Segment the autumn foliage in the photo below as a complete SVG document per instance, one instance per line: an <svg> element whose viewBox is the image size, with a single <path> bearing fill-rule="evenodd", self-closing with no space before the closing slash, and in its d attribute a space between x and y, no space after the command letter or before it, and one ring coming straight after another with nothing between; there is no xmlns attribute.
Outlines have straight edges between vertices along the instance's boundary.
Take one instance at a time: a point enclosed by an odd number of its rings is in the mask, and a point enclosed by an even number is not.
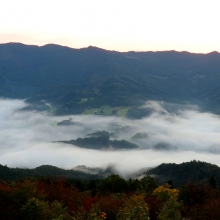
<svg viewBox="0 0 220 220"><path fill-rule="evenodd" d="M56 180L50 179L27 179L16 181L0 182L0 215L2 220L23 220L27 219L34 220L85 220L100 219L121 220L125 219L150 220L171 220L186 219L197 220L220 219L219 215L220 205L220 194L217 186L213 187L209 185L197 185L193 183L189 183L178 189L174 189L168 184L157 186L156 181L149 177L142 180L131 180L126 181L117 175L112 175L97 184L89 182L86 187L82 187L76 182L63 179Z"/></svg>

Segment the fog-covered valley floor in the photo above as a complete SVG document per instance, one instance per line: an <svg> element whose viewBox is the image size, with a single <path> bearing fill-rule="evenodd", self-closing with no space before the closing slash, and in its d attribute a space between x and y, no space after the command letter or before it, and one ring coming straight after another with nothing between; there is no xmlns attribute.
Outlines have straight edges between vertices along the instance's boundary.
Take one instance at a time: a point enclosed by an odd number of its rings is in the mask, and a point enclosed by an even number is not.
<svg viewBox="0 0 220 220"><path fill-rule="evenodd" d="M136 171L142 168L156 166L162 163L180 163L192 160L199 160L216 164L220 166L219 155L220 157L220 116L209 113L200 113L196 106L181 106L152 101L141 107L151 109L151 113L149 116L139 120L134 120L112 116L99 116L77 115L57 117L58 116L50 116L47 112L24 111L19 110L27 105L22 100L12 100L2 99L0 102L0 164L15 167L33 168L45 164L53 165L62 168L70 169L78 165L84 165L90 167L105 167L113 164L120 174L128 174ZM97 150L81 148L73 145L62 143L52 143L53 141L68 140L87 137L88 134L103 130L114 134L112 138L120 140L124 139L138 145L139 149L125 150L105 149ZM71 118L72 124L67 126L58 126L57 123Z"/></svg>

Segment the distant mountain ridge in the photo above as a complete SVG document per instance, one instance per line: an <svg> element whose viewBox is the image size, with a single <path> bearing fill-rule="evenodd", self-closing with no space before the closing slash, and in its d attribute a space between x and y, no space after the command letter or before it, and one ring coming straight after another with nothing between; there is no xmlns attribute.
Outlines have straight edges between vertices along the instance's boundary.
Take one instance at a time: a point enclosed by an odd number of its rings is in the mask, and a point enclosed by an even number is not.
<svg viewBox="0 0 220 220"><path fill-rule="evenodd" d="M201 184L208 184L208 181L211 176L214 177L218 185L220 186L220 168L216 165L204 162L194 160L189 162L185 162L180 164L171 163L165 164L164 163L154 168L152 168L140 174L135 176L132 174L133 178L148 176L152 176L158 180L159 184L163 184L171 180L175 188L177 188L190 182ZM102 179L112 174L117 174L117 169L113 166L109 166L105 168L94 168L83 166L77 166L70 170L62 169L54 166L48 165L44 165L37 167L33 169L23 168L10 168L6 166L0 165L0 181L11 180L17 180L23 178L31 178L29 177L38 178L47 177L54 178L58 178L77 179L81 180L98 179Z"/></svg>
<svg viewBox="0 0 220 220"><path fill-rule="evenodd" d="M37 167L33 169L23 168L10 168L6 166L0 165L0 181L3 180L17 180L23 178L38 178L42 177L61 178L69 178L85 180L88 179L98 179L102 178L100 175L96 174L92 174L83 172L79 170L67 170L59 168L54 166L48 165L44 165Z"/></svg>
<svg viewBox="0 0 220 220"><path fill-rule="evenodd" d="M30 103L38 103L43 100L52 104L55 114L79 114L85 112L89 109L100 109L101 114L103 112L102 107L108 105L115 107L126 106L130 108L141 105L147 100L155 100L178 103L191 103L200 105L206 110L220 114L220 54L216 52L205 54L197 54L185 52L168 51L156 52L119 52L106 50L95 47L91 47L79 49L74 49L53 44L49 44L42 47L17 43L10 43L6 44L0 44L0 96L12 98L25 98ZM113 109L112 114L117 114L117 110Z"/></svg>

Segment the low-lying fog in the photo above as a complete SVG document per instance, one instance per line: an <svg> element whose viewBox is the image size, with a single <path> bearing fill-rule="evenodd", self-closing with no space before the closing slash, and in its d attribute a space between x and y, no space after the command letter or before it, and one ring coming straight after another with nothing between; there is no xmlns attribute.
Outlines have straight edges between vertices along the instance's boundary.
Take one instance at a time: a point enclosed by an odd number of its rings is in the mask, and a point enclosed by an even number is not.
<svg viewBox="0 0 220 220"><path fill-rule="evenodd" d="M12 167L22 167L33 168L44 164L48 164L63 168L72 168L78 165L85 165L91 167L103 167L114 164L120 173L129 174L141 168L157 166L162 163L177 163L186 162L195 159L220 165L220 116L208 113L202 113L197 110L195 106L181 106L166 104L158 102L148 102L141 108L148 108L153 110L153 113L148 117L138 120L132 120L113 116L109 117L105 116L93 116L81 115L56 117L58 116L51 116L44 112L24 111L18 110L26 106L25 102L18 100L0 100L0 164ZM72 145L61 143L52 143L52 141L68 140L86 137L87 134L94 132L103 130L114 133L118 140L124 139L137 144L141 148L134 150L96 150L80 148ZM72 122L78 122L73 125L65 126L57 126L57 122L68 119L72 117ZM170 109L176 109L172 113Z"/></svg>

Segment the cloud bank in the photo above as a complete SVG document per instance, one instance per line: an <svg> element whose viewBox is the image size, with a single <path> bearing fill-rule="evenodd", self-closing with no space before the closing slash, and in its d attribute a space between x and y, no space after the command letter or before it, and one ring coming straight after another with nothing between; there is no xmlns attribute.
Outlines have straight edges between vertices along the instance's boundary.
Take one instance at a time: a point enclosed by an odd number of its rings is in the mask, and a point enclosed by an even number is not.
<svg viewBox="0 0 220 220"><path fill-rule="evenodd" d="M151 167L156 166L162 163L179 163L189 161L194 159L208 162L220 165L219 159L220 149L220 116L209 113L202 113L194 106L183 106L151 101L141 108L147 108L152 110L149 116L139 120L133 120L116 117L79 115L65 116L50 116L46 112L24 111L19 110L27 105L22 100L0 100L0 164L12 167L24 167L33 168L44 164L48 164L69 169L78 165L85 165L91 167L105 167L112 163L122 175L134 172L143 167ZM69 140L84 137L90 133L103 130L114 133L118 139L124 139L138 144L141 148L133 150L99 150L85 149L75 146L62 143L52 143L52 141ZM72 118L73 124L68 126L57 126L57 123Z"/></svg>

